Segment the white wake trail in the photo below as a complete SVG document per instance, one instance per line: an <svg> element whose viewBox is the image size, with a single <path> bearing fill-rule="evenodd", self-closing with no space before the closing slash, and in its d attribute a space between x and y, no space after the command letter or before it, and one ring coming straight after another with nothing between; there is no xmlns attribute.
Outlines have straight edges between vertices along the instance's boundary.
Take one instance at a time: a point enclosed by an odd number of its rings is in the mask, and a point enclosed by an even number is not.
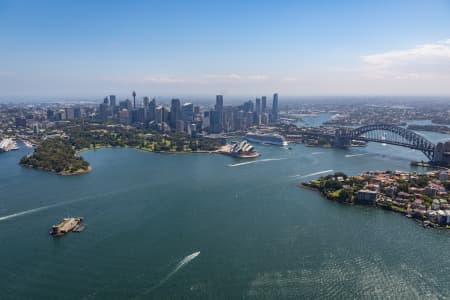
<svg viewBox="0 0 450 300"><path fill-rule="evenodd" d="M144 292L144 294L146 294L160 287L161 286L170 279L173 275L190 262L194 259L199 255L200 255L200 251L196 252L195 252L183 258L170 273L163 278L160 282L151 288Z"/></svg>
<svg viewBox="0 0 450 300"><path fill-rule="evenodd" d="M357 157L367 155L365 154L346 154L345 157L348 158L353 157Z"/></svg>
<svg viewBox="0 0 450 300"><path fill-rule="evenodd" d="M304 175L301 176L297 175L294 177L304 178L318 175L328 173L330 173L334 171L335 170L332 169L328 170L320 171Z"/></svg>
<svg viewBox="0 0 450 300"><path fill-rule="evenodd" d="M271 159L266 159L256 160L247 162L232 164L227 165L230 167L235 167L245 165L251 164L264 162L275 161L284 160L288 158L269 158Z"/></svg>
<svg viewBox="0 0 450 300"><path fill-rule="evenodd" d="M48 209L68 204L81 201L87 200L93 197L83 197L85 198L81 198L69 201L62 202L36 208L8 215L0 217L0 221L3 221L25 215L30 214Z"/></svg>
<svg viewBox="0 0 450 300"><path fill-rule="evenodd" d="M312 152L311 155L317 155L325 153L326 152Z"/></svg>
<svg viewBox="0 0 450 300"><path fill-rule="evenodd" d="M93 195L81 197L76 199L57 203L52 204L35 208L20 212L14 213L9 215L3 216L0 217L0 222L3 221L30 214L49 209L65 205L83 201L96 198L99 197L104 197L109 196L120 193L129 191L129 190L138 188L142 186L145 186L145 184L141 184L127 189L121 189L101 194L102 195Z"/></svg>

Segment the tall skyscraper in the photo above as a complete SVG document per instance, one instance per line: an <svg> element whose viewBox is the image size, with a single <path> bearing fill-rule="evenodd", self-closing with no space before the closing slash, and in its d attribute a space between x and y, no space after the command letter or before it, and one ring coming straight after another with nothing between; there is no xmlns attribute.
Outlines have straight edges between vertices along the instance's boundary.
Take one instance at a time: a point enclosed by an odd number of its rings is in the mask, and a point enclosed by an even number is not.
<svg viewBox="0 0 450 300"><path fill-rule="evenodd" d="M109 102L111 107L115 107L116 105L116 96L114 95L110 95L109 98Z"/></svg>
<svg viewBox="0 0 450 300"><path fill-rule="evenodd" d="M136 109L136 92L134 91L133 90L132 95L134 100L133 104L134 102L134 104L133 108Z"/></svg>
<svg viewBox="0 0 450 300"><path fill-rule="evenodd" d="M216 95L216 101L215 110L218 111L223 111L223 95Z"/></svg>
<svg viewBox="0 0 450 300"><path fill-rule="evenodd" d="M155 119L156 123L162 123L163 121L163 107L161 106L159 106L155 108Z"/></svg>
<svg viewBox="0 0 450 300"><path fill-rule="evenodd" d="M210 112L210 132L213 133L221 133L222 131L222 112L220 111L215 110Z"/></svg>
<svg viewBox="0 0 450 300"><path fill-rule="evenodd" d="M150 101L149 106L149 110L148 114L149 121L154 121L156 118L156 99L154 98Z"/></svg>
<svg viewBox="0 0 450 300"><path fill-rule="evenodd" d="M261 100L260 98L256 98L256 104L255 111L256 109L256 114L260 114L261 112Z"/></svg>
<svg viewBox="0 0 450 300"><path fill-rule="evenodd" d="M267 108L267 98L266 96L262 96L261 100L262 99L261 111L262 113L266 113L267 111L266 112Z"/></svg>
<svg viewBox="0 0 450 300"><path fill-rule="evenodd" d="M192 103L186 103L182 105L182 119L187 127L189 124L193 121L194 117L194 107Z"/></svg>
<svg viewBox="0 0 450 300"><path fill-rule="evenodd" d="M172 99L171 104L170 121L170 125L174 130L176 127L177 121L181 119L181 103L179 99Z"/></svg>
<svg viewBox="0 0 450 300"><path fill-rule="evenodd" d="M143 104L145 109L148 109L149 105L149 97L145 96L143 99Z"/></svg>
<svg viewBox="0 0 450 300"><path fill-rule="evenodd" d="M272 113L272 122L276 123L277 121L278 123L278 95L276 92L273 96Z"/></svg>

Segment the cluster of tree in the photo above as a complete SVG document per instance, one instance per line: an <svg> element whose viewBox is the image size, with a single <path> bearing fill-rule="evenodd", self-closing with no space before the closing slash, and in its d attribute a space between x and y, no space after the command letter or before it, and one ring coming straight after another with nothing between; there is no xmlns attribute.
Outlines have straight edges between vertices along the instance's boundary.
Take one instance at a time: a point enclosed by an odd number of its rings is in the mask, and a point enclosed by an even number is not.
<svg viewBox="0 0 450 300"><path fill-rule="evenodd" d="M362 188L364 184L362 180L359 180L354 177L349 177L345 174L341 172L337 172L334 174L321 177L317 180L312 181L308 183L304 183L304 185L312 187L320 191L323 195L329 199L341 202L350 202L354 201L354 191L358 190ZM347 187L343 188L345 184Z"/></svg>
<svg viewBox="0 0 450 300"><path fill-rule="evenodd" d="M64 130L69 137L69 142L77 149L91 148L97 145L103 146L120 147L128 147L143 148L157 152L162 152L173 151L177 152L192 151L213 151L218 149L222 144L218 141L213 139L202 137L191 137L184 134L174 133L167 134L152 130L130 127L126 128L117 126L111 127L103 125L88 125L84 127L78 126L64 128Z"/></svg>
<svg viewBox="0 0 450 300"><path fill-rule="evenodd" d="M53 139L49 139L42 142L35 150L33 154L22 157L20 164L24 166L41 169L52 172L69 174L78 172L87 171L89 168L89 163L85 161L82 157L78 156L70 143L64 139L58 138Z"/></svg>

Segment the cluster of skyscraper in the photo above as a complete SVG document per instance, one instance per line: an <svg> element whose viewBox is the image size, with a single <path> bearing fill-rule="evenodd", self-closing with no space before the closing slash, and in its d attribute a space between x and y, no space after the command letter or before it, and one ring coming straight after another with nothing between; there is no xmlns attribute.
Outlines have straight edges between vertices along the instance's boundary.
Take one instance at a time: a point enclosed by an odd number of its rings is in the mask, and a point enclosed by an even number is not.
<svg viewBox="0 0 450 300"><path fill-rule="evenodd" d="M208 128L209 133L218 133L245 130L249 127L254 126L267 125L278 122L278 94L274 93L273 98L272 108L270 111L267 106L267 97L256 98L255 104L252 100L250 100L238 106L223 106L223 95L216 95L216 104L214 110L210 111L205 111L203 116L204 121L203 128Z"/></svg>
<svg viewBox="0 0 450 300"><path fill-rule="evenodd" d="M133 90L133 102L127 99L116 104L116 97L113 95L106 97L98 109L97 118L101 121L113 120L125 124L131 124L143 127L153 128L164 131L174 131L192 134L203 131L210 133L219 133L243 130L255 125L265 125L278 122L278 94L274 94L271 110L267 108L267 97L256 98L256 105L250 100L239 106L224 106L223 95L217 95L215 107L212 111L208 109L201 112L199 106L195 106L191 103L181 103L180 99L172 99L169 107L157 104L155 98L150 101L148 97L144 97L142 105L136 106L136 94Z"/></svg>

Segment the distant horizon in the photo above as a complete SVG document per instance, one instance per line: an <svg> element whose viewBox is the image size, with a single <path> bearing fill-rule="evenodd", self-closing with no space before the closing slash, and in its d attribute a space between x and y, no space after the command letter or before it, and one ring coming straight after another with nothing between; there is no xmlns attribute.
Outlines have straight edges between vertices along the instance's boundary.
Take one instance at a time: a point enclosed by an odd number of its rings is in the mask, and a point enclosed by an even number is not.
<svg viewBox="0 0 450 300"><path fill-rule="evenodd" d="M293 103L302 101L311 102L323 102L336 101L345 103L345 100L360 102L375 100L386 101L391 100L401 102L419 102L423 100L440 101L446 101L450 100L450 95L357 95L285 95L278 93L280 102L280 105ZM138 104L142 102L144 97L154 98L161 103L169 103L172 98L177 98L184 102L214 103L216 95L224 95L224 104L230 103L234 104L237 102L252 100L266 96L270 104L274 93L257 95L253 94L237 95L239 94L228 95L203 93L205 94L176 94L172 95L168 94L155 95L148 93L140 93L136 91L137 94L136 99ZM80 103L84 102L93 103L98 103L102 102L104 98L112 95L116 95L118 101L129 99L132 100L133 98L130 91L129 95L123 93L119 94L107 94L100 96L42 96L38 97L32 96L0 96L0 104L41 103Z"/></svg>

